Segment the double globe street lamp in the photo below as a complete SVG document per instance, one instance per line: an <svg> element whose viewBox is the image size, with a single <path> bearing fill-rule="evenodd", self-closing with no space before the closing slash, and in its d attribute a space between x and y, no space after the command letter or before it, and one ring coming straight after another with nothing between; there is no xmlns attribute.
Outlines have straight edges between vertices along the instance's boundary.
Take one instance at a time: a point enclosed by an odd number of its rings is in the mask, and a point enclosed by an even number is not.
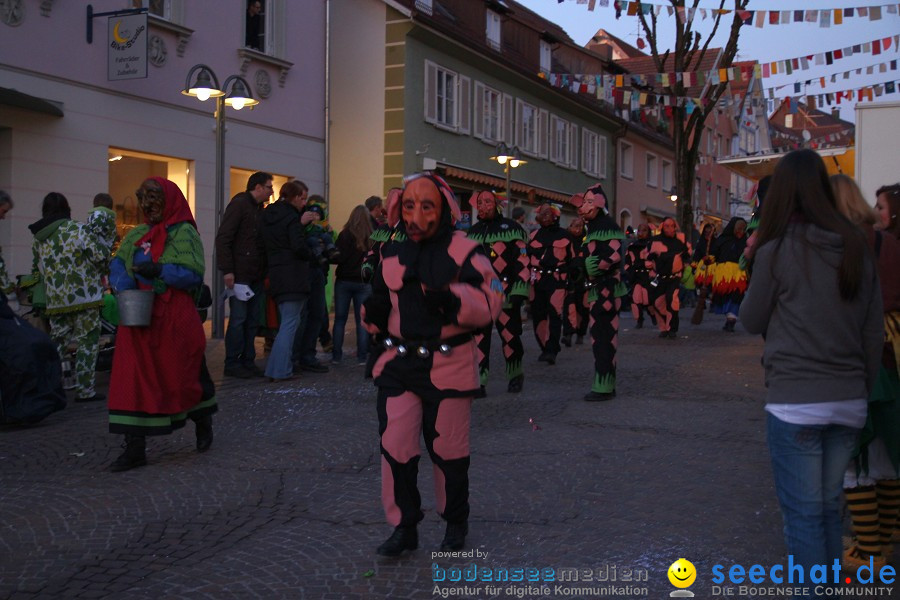
<svg viewBox="0 0 900 600"><path fill-rule="evenodd" d="M505 143L500 143L497 147L495 156L489 157L504 167L504 171L506 182L505 190L507 203L506 216L510 218L512 209L511 194L511 169L527 163L521 156L519 149L515 145L511 151Z"/></svg>
<svg viewBox="0 0 900 600"><path fill-rule="evenodd" d="M182 94L187 96L194 97L203 102L211 98L216 99L215 120L216 159L215 192L215 232L218 232L226 201L224 194L225 161L224 157L225 109L226 105L236 110L256 106L260 102L252 97L249 84L242 76L230 75L221 86L213 70L204 64L197 64L189 70ZM223 278L215 268L216 256L214 248L213 253L213 263L214 267L213 286L214 313L212 324L212 334L214 338L224 337L224 301L222 297L224 289Z"/></svg>

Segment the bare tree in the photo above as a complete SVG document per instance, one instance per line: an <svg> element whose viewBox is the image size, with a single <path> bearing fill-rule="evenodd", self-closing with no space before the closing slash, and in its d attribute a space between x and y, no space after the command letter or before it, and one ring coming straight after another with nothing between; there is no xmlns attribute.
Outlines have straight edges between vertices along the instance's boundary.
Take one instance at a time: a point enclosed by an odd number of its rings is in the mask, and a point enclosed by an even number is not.
<svg viewBox="0 0 900 600"><path fill-rule="evenodd" d="M698 72L723 17L732 16L728 40L721 52L716 68L728 68L733 64L738 48L738 39L743 20L737 11L744 11L750 0L732 0L731 13L723 12L727 0L720 0L719 10L711 9L714 16L713 29L704 42L701 34L693 29L694 23L687 15L697 15L699 0L693 0L691 8L685 8L686 0L668 0L675 12L681 11L685 18L675 18L676 35L674 48L660 54L657 39L657 15L652 10L648 16L639 11L638 16L649 45L653 60L658 73L679 72ZM727 80L715 85L707 81L698 97L702 100L689 115L682 101L672 107L672 132L674 143L678 197L676 206L679 223L683 231L690 232L693 225L692 201L694 173L699 157L699 150L704 124L728 86ZM684 98L686 89L682 81L677 79L663 90L678 98Z"/></svg>

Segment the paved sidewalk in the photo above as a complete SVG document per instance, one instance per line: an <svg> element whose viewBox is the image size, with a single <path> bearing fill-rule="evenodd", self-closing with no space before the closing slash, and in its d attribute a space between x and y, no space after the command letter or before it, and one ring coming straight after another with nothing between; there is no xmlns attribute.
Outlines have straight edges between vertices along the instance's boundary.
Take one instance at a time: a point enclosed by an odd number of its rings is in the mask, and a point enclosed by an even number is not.
<svg viewBox="0 0 900 600"><path fill-rule="evenodd" d="M113 474L105 469L120 451L120 437L107 434L105 405L73 404L34 427L0 429L0 598L311 598L433 598L433 563L442 568L586 568L620 586L638 586L639 597L664 598L673 590L664 573L681 555L692 561L700 574L693 589L699 598L710 597L710 571L713 564L774 564L784 561L781 525L765 444L760 340L743 332L721 332L722 317L712 316L700 327L691 326L687 309L679 340L659 339L654 329L633 330L632 318L623 314L620 337L618 397L609 403L582 402L593 376L589 344L564 349L555 367L540 362L531 330L526 329L526 376L523 394L506 394L496 336L489 396L474 405L472 431L470 546L487 557L433 559L444 529L434 510L431 469L424 454L420 482L427 515L420 528L420 549L398 560L378 559L373 550L390 532L379 507L380 471L374 389L351 356L324 376L304 373L300 380L283 384L231 379L221 383L222 344L211 340L208 353L210 368L219 385L214 447L206 454L195 453L193 425L168 437L148 439L149 466ZM511 589L519 597L556 597L557 591ZM624 572L646 569L647 582L624 583ZM482 584L469 597L490 597L492 591Z"/></svg>

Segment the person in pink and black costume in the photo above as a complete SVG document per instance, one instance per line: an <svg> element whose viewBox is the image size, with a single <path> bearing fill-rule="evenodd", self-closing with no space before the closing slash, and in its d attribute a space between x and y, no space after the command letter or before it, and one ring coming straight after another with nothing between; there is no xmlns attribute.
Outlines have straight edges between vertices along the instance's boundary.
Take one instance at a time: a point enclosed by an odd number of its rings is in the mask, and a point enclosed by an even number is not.
<svg viewBox="0 0 900 600"><path fill-rule="evenodd" d="M482 245L503 285L505 297L502 311L495 323L501 342L506 365L506 376L508 383L508 392L517 393L522 390L524 378L523 365L524 348L521 340L522 330L521 307L528 294L530 272L526 246L528 234L516 221L503 217L501 205L493 192L486 190L473 194L469 204L477 208L478 222L467 230L467 237ZM475 336L480 357L479 368L482 386L486 385L489 376L491 343L493 324Z"/></svg>
<svg viewBox="0 0 900 600"><path fill-rule="evenodd" d="M378 391L377 404L382 460L382 500L388 522L396 528L390 537L376 549L379 555L393 557L418 547L417 523L424 518L417 483L421 433L434 466L437 509L448 525L440 549L456 551L464 547L468 528L469 504L469 428L472 399L481 393L474 334L498 318L503 300L503 287L490 262L477 243L452 229L460 211L450 187L437 175L427 172L405 178L400 202L389 207L389 224L401 221L407 237L382 247L382 258L372 282L373 290L364 307L366 328L386 348L374 365L373 374Z"/></svg>
<svg viewBox="0 0 900 600"><path fill-rule="evenodd" d="M541 227L532 234L528 247L531 268L532 292L531 309L535 335L541 351L538 360L553 365L560 350L560 341L562 330L562 318L570 265L575 255L571 236L559 224L561 210L552 204L543 204L536 210L536 219Z"/></svg>
<svg viewBox="0 0 900 600"><path fill-rule="evenodd" d="M628 293L621 280L622 244L624 233L608 213L608 202L601 185L597 184L581 195L574 196L571 201L578 209L578 214L586 223L586 235L578 263L581 263L589 285L588 298L590 305L590 331L595 364L595 373L590 392L583 397L587 401L600 401L609 400L615 397L617 336L621 297Z"/></svg>

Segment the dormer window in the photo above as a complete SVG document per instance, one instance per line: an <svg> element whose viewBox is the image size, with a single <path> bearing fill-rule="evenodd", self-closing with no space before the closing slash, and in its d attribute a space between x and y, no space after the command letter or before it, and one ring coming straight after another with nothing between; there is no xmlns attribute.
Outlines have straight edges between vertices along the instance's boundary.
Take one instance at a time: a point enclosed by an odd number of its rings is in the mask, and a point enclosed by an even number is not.
<svg viewBox="0 0 900 600"><path fill-rule="evenodd" d="M489 47L498 52L501 50L501 20L499 14L491 10L486 10L486 40Z"/></svg>
<svg viewBox="0 0 900 600"><path fill-rule="evenodd" d="M552 50L551 45L547 41L541 40L540 43L540 71L546 75L549 75L551 71L551 64Z"/></svg>

